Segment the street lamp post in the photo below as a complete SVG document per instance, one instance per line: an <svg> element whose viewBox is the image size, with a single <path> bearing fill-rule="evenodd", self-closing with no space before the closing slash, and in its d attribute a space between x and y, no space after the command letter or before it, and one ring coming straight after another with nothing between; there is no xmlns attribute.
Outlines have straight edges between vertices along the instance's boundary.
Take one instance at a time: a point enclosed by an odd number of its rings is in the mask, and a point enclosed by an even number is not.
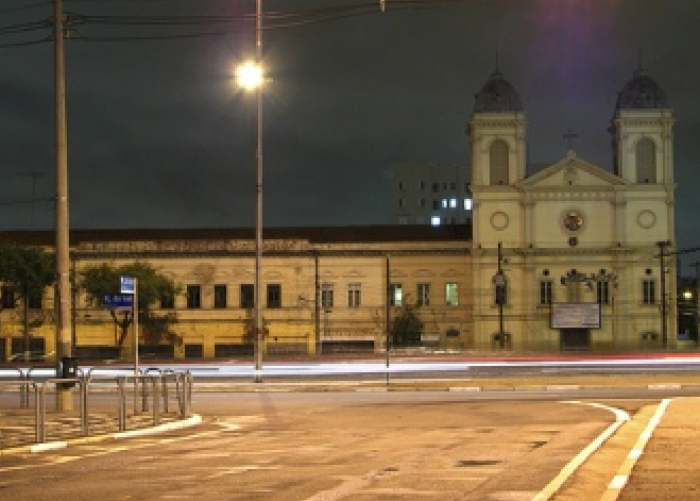
<svg viewBox="0 0 700 501"><path fill-rule="evenodd" d="M507 279L502 268L502 245L500 241L498 244L497 265L497 271L492 280L495 286L496 296L496 301L498 308L498 326L499 346L502 350L506 348L506 335L504 329L503 307L507 300Z"/></svg>
<svg viewBox="0 0 700 501"><path fill-rule="evenodd" d="M256 206L255 239L254 316L253 322L254 340L254 356L255 382L262 382L263 337L262 314L261 308L262 260L263 241L262 236L263 214L263 108L262 100L263 96L262 86L264 82L262 66L262 0L256 0L256 20L255 35L256 45L255 62L246 63L238 68L237 75L239 85L248 90L256 90L257 125L256 170Z"/></svg>

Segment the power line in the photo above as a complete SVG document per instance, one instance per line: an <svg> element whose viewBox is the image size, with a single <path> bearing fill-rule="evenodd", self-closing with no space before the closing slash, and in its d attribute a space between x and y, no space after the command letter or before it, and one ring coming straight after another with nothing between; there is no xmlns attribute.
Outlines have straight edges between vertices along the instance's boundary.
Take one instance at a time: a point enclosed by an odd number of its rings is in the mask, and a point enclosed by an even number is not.
<svg viewBox="0 0 700 501"><path fill-rule="evenodd" d="M228 15L183 15L179 16L165 15L94 15L74 13L66 13L66 21L70 34L69 39L96 42L118 42L160 40L171 40L204 37L216 37L255 29L251 22L256 17L252 14ZM264 28L266 31L292 28L325 22L397 11L436 9L451 5L477 2L482 0L374 0L353 4L292 11L269 11L264 13ZM95 35L85 31L78 31L78 27L88 28L99 27L117 28L176 29L218 26L217 30L135 34ZM49 20L19 24L0 28L0 36L18 34L53 28L53 20ZM43 39L3 44L0 48L18 47L43 43L52 38L53 34ZM124 3L130 0L70 0L74 3ZM33 4L25 8L48 5L49 1ZM172 0L160 0L165 4ZM19 6L10 10L20 10Z"/></svg>

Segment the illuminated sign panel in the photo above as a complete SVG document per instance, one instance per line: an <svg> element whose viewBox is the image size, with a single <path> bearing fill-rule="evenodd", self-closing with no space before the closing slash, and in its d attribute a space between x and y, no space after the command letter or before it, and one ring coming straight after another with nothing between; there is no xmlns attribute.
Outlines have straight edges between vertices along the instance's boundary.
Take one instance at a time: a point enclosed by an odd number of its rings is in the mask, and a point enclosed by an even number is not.
<svg viewBox="0 0 700 501"><path fill-rule="evenodd" d="M597 329L601 328L601 308L599 303L553 303L551 306L551 329Z"/></svg>

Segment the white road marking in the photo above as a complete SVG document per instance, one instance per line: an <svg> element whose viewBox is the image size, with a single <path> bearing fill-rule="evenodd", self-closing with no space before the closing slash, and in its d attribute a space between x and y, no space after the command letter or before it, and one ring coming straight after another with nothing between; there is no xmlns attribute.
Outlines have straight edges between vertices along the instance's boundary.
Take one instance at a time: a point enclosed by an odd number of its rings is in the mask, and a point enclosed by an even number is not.
<svg viewBox="0 0 700 501"><path fill-rule="evenodd" d="M569 403L584 405L588 405L604 409L614 413L617 420L605 430L583 450L568 463L561 471L543 490L533 497L531 501L545 501L550 499L561 487L568 478L611 436L616 432L623 423L630 420L629 414L623 410L596 403L586 403L578 401L570 401Z"/></svg>

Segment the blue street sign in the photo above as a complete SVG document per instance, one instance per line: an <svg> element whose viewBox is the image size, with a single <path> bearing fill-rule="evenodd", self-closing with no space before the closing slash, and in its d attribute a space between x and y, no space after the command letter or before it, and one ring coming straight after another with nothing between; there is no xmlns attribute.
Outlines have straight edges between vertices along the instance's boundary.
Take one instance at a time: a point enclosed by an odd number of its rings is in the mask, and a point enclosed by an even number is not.
<svg viewBox="0 0 700 501"><path fill-rule="evenodd" d="M110 310L114 310L133 309L133 296L128 294L108 294L104 296L104 305L106 309Z"/></svg>
<svg viewBox="0 0 700 501"><path fill-rule="evenodd" d="M132 277L120 276L120 292L123 294L135 294L135 279Z"/></svg>

